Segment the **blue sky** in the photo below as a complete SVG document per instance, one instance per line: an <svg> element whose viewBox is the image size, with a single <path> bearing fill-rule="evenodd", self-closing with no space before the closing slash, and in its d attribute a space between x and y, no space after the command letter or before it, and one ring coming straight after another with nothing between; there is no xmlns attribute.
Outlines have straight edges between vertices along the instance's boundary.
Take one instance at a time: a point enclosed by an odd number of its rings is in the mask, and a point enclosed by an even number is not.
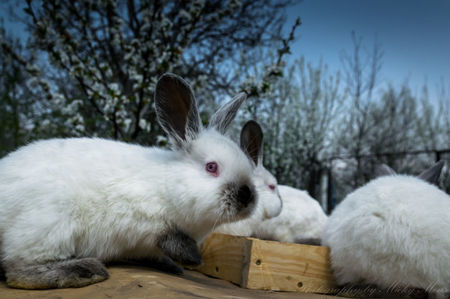
<svg viewBox="0 0 450 299"><path fill-rule="evenodd" d="M306 60L315 64L321 60L329 66L330 71L342 69L340 53L344 50L350 53L352 49L351 32L354 31L363 38L365 46L371 48L376 34L384 52L383 65L379 87L384 88L388 82L398 86L407 80L413 92L419 94L424 83L428 84L430 94L435 101L437 97L437 85L442 81L450 88L450 0L304 0L288 10L288 17L287 30L294 22L296 17L300 16L302 24L297 30L297 39L293 46L291 59L305 56ZM6 3L0 3L0 17L4 18L9 31L16 35L20 35L25 28L18 23L9 23ZM23 15L19 7L18 14Z"/></svg>
<svg viewBox="0 0 450 299"><path fill-rule="evenodd" d="M376 34L384 52L380 87L385 87L389 81L397 87L408 79L409 85L414 92L420 92L424 82L428 83L431 96L436 97L437 84L443 79L447 87L450 83L450 1L445 0L305 0L288 10L288 26L293 23L296 17L300 16L302 24L297 31L298 38L292 48L293 57L304 55L306 60L317 64L321 58L328 65L330 70L342 69L340 54L344 49L349 53L352 49L351 32L354 31L363 38L365 46L371 48Z"/></svg>

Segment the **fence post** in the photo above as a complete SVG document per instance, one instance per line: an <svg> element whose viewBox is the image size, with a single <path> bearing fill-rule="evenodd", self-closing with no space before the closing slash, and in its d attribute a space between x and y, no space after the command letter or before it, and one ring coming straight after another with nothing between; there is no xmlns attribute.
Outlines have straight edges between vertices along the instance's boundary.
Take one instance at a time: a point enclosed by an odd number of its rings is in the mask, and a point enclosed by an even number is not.
<svg viewBox="0 0 450 299"><path fill-rule="evenodd" d="M439 151L435 151L435 162L436 162L440 161L441 157L441 152Z"/></svg>
<svg viewBox="0 0 450 299"><path fill-rule="evenodd" d="M336 204L336 200L334 192L333 179L332 174L331 163L329 169L328 167L327 176L328 178L327 183L327 208L326 213L328 214L332 213L331 212L334 208Z"/></svg>

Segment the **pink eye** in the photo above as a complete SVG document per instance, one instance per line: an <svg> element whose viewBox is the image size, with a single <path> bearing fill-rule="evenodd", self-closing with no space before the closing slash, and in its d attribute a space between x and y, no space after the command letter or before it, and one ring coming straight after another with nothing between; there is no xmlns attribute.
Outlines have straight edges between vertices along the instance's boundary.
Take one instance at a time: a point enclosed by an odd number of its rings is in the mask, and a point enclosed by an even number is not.
<svg viewBox="0 0 450 299"><path fill-rule="evenodd" d="M268 185L269 189L273 190L271 191L275 190L276 186L274 184L270 184Z"/></svg>
<svg viewBox="0 0 450 299"><path fill-rule="evenodd" d="M219 175L218 170L218 166L216 162L208 162L205 167L206 171L210 173L210 174L214 176L218 176Z"/></svg>

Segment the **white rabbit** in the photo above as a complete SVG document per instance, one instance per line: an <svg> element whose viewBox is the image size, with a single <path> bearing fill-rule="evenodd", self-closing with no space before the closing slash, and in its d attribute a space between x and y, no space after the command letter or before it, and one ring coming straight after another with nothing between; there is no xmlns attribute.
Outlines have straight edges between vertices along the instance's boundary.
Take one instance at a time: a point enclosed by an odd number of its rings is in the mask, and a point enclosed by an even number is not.
<svg viewBox="0 0 450 299"><path fill-rule="evenodd" d="M346 197L338 206L329 218L323 236L323 244L330 247L332 268L339 284L372 284L384 289L392 287L407 287L420 288L437 293L450 291L450 196L424 180L437 180L444 163L440 162L422 174L417 178L405 175L382 176L357 189ZM384 165L384 173L389 174L395 173Z"/></svg>
<svg viewBox="0 0 450 299"><path fill-rule="evenodd" d="M271 218L276 216L281 212L282 204L278 191L276 178L263 167L263 133L261 128L257 122L253 121L248 121L241 130L240 143L242 149L251 159L256 166L254 170L253 180L258 198L258 202L251 216L243 220L232 223L223 224L216 229L216 232L244 236L251 236L259 223L265 219Z"/></svg>
<svg viewBox="0 0 450 299"><path fill-rule="evenodd" d="M321 243L320 241L327 219L326 215L318 202L314 199L305 191L282 185L278 185L279 193L283 203L283 207L279 216L269 219L263 221L258 225L253 234L257 238L280 241L280 242L303 243L318 245Z"/></svg>
<svg viewBox="0 0 450 299"><path fill-rule="evenodd" d="M215 226L228 220L247 217L255 206L256 195L252 181L253 167L242 150L224 134L246 96L241 93L214 114L207 129L202 128L195 100L190 87L184 80L174 74L164 74L158 82L155 93L155 103L158 121L171 140L172 150L146 147L101 139L80 138L39 141L19 149L0 160L0 246L2 263L9 287L36 288L78 287L105 280L109 274L101 262L127 258L149 258L158 266L175 274L183 271L172 260L185 264L200 264L201 260L197 245Z"/></svg>

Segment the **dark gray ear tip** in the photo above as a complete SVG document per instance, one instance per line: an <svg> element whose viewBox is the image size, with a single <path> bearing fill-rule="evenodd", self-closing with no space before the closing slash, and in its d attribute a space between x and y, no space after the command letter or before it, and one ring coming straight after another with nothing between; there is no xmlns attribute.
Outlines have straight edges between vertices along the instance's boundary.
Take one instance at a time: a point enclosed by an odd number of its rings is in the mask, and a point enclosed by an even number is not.
<svg viewBox="0 0 450 299"><path fill-rule="evenodd" d="M171 73L164 73L158 80L156 86L156 91L157 91L163 87L168 85L169 84L175 84L184 86L190 89L190 86L188 82L181 77L175 74Z"/></svg>
<svg viewBox="0 0 450 299"><path fill-rule="evenodd" d="M396 172L386 164L383 163L383 164L378 165L375 169L375 177L387 176L396 175Z"/></svg>
<svg viewBox="0 0 450 299"><path fill-rule="evenodd" d="M443 160L438 161L436 164L435 164L433 168L437 169L436 170L439 174L439 176L442 171L444 166L445 166L445 161Z"/></svg>
<svg viewBox="0 0 450 299"><path fill-rule="evenodd" d="M189 98L194 99L192 89L189 83L181 77L175 74L171 73L165 73L157 80L154 96L156 104L160 101L166 100L164 98L168 96L168 94L173 94L179 92L189 95Z"/></svg>
<svg viewBox="0 0 450 299"><path fill-rule="evenodd" d="M389 170L393 169L386 164L384 163L380 165L377 167L382 168L388 170Z"/></svg>
<svg viewBox="0 0 450 299"><path fill-rule="evenodd" d="M442 160L433 165L433 166L422 172L418 177L419 178L433 184L438 185L439 183L439 179L441 175L442 169L445 164L446 163Z"/></svg>
<svg viewBox="0 0 450 299"><path fill-rule="evenodd" d="M245 99L246 99L248 95L247 92L243 91L237 94L238 97L245 97Z"/></svg>
<svg viewBox="0 0 450 299"><path fill-rule="evenodd" d="M158 82L162 80L184 80L181 77L173 73L167 72L160 76L160 79L159 77Z"/></svg>
<svg viewBox="0 0 450 299"><path fill-rule="evenodd" d="M211 128L215 128L219 133L224 134L231 123L234 119L240 107L247 97L245 93L241 92L231 99L232 100L221 106L212 116L210 120L209 127Z"/></svg>
<svg viewBox="0 0 450 299"><path fill-rule="evenodd" d="M239 93L233 98L233 102L244 102L247 98L247 93L245 92L241 92Z"/></svg>
<svg viewBox="0 0 450 299"><path fill-rule="evenodd" d="M251 159L255 164L255 165L262 164L263 139L263 132L261 127L255 120L250 120L246 122L241 131L240 141L240 145L242 149Z"/></svg>
<svg viewBox="0 0 450 299"><path fill-rule="evenodd" d="M435 173L439 173L439 175L442 170L445 164L445 161L443 160L441 160L437 162L429 169L433 169Z"/></svg>
<svg viewBox="0 0 450 299"><path fill-rule="evenodd" d="M258 140L259 143L262 143L263 137L264 136L263 133L261 126L257 122L253 120L248 120L244 125L241 132L241 142L243 142L243 139L245 134L249 134L252 135L255 140Z"/></svg>
<svg viewBox="0 0 450 299"><path fill-rule="evenodd" d="M246 122L243 127L243 130L247 130L251 129L252 131L262 135L263 134L262 129L258 122L257 122L253 120L250 120Z"/></svg>

